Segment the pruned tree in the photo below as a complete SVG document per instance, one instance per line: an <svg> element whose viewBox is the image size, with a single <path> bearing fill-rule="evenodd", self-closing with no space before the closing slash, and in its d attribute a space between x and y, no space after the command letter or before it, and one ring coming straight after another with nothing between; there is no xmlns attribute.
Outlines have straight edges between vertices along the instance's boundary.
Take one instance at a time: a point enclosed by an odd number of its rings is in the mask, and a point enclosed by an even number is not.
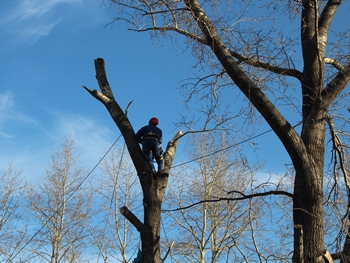
<svg viewBox="0 0 350 263"><path fill-rule="evenodd" d="M150 32L154 35L167 36L173 33L185 37L188 45L184 48L193 51L200 65L209 72L207 77L203 77L190 87L189 96L193 97L197 91L214 101L222 98L227 90L237 89L246 98L247 104L255 109L249 111L251 119L257 112L276 135L288 154L295 170L293 206L294 237L295 235L293 262L326 262L324 220L324 191L325 159L327 151L326 144L326 118L340 116L335 123L344 130L348 125L348 93L347 88L350 81L349 44L349 26L343 22L335 24L336 13L347 7L348 2L339 0L318 1L314 0L288 1L205 1L191 0L157 1L150 0L138 1L128 1L110 0L120 8L120 13L116 20L125 20L131 29L140 32ZM297 113L290 120L291 109Z"/></svg>
<svg viewBox="0 0 350 263"><path fill-rule="evenodd" d="M168 178L178 142L179 138L183 132L178 132L170 142L168 142L164 156L164 170L160 176L153 174L149 167L138 143L135 137L135 133L131 124L127 117L115 99L112 91L107 79L104 60L98 57L95 62L96 77L100 90L91 90L84 86L85 89L105 106L119 129L124 139L132 161L136 170L141 185L143 196L143 201L144 213L143 222L130 211L127 207L123 206L120 211L136 228L140 232L142 247L142 254L143 262L150 263L157 263L161 261L160 244L160 226L161 210L164 194L167 186Z"/></svg>
<svg viewBox="0 0 350 263"><path fill-rule="evenodd" d="M74 144L74 140L67 136L62 139L61 149L52 151L51 160L46 170L46 175L42 179L40 185L30 186L28 190L28 197L29 201L28 212L32 215L31 226L35 230L30 241L26 247L27 251L36 256L36 260L54 263L65 262L81 262L89 234L85 226L89 221L93 190L88 184L82 185L83 180L86 175L83 170L79 165L79 155L75 154Z"/></svg>

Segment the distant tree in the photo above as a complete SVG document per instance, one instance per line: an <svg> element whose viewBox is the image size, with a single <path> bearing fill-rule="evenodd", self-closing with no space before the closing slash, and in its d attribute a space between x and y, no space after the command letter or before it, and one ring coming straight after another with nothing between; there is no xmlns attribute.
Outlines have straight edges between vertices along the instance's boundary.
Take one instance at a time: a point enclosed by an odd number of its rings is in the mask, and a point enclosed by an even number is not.
<svg viewBox="0 0 350 263"><path fill-rule="evenodd" d="M114 146L103 161L101 167L100 183L98 189L98 199L101 200L100 209L98 219L94 220L98 222L98 227L92 229L91 234L93 237L92 245L98 244L99 251L98 252L104 260L104 262L109 262L112 257L115 261L126 263L131 262L136 256L140 243L140 239L137 231L125 217L119 213L119 208L124 206L130 208L137 214L142 213L135 206L139 207L142 202L142 196L141 191L134 168L125 147Z"/></svg>
<svg viewBox="0 0 350 263"><path fill-rule="evenodd" d="M231 97L229 109L238 96L237 88L246 99L249 109L248 114L243 114L243 124L254 118L255 113L259 113L276 135L288 154L295 170L293 197L294 251L292 258L293 262L327 262L328 255L325 246L324 211L324 192L325 158L332 149L326 147L327 118L333 119L338 131L347 131L349 126L348 115L349 98L347 89L350 79L349 46L349 25L343 22L336 23L336 13L348 7L348 1L335 0L321 1L313 0L289 1L207 1L189 0L161 1L128 1L110 0L120 8L120 14L115 20L126 20L130 29L140 32L149 32L153 35L171 36L174 41L180 41L171 34L178 34L186 38L186 50L191 50L198 59L199 67L209 74L197 80L189 89L189 99L199 96L214 102L220 99ZM338 133L343 139L342 145L348 144L348 132ZM218 116L214 121L220 119L220 107L217 112Z"/></svg>
<svg viewBox="0 0 350 263"><path fill-rule="evenodd" d="M177 173L170 188L170 192L166 198L170 207L180 207L169 213L174 224L170 226L174 233L174 244L171 254L175 262L196 262L200 263L209 262L213 263L226 261L238 262L244 257L249 258L253 250L245 247L254 247L251 239L253 228L250 223L259 219L264 206L262 202L249 203L249 199L242 201L234 201L208 202L224 196L233 196L229 193L233 189L237 192L247 192L253 180L254 170L250 169L242 156L235 160L231 158L231 151L225 149L229 141L222 133L218 135L205 133L199 133L190 137L193 144L188 155L190 159L197 160L189 167L182 167L182 172ZM185 208L199 201L204 201L199 204L190 208Z"/></svg>
<svg viewBox="0 0 350 263"><path fill-rule="evenodd" d="M23 178L21 176L21 171L16 171L14 168L12 162L8 166L7 170L0 171L0 188L1 186L0 194L0 262L11 262L14 258L20 247L25 241L26 231L27 225L24 219L23 209L21 207L22 205L24 186ZM25 256L19 259L25 262Z"/></svg>
<svg viewBox="0 0 350 263"><path fill-rule="evenodd" d="M30 186L28 190L28 196L30 204L28 208L33 217L30 223L36 223L33 228L37 229L34 237L28 245L31 249L31 253L35 255L38 262L48 262L52 263L67 262L81 262L83 259L83 252L89 235L85 226L89 222L91 199L93 192L89 185L85 182L84 186L81 185L86 174L80 166L79 155L75 154L74 144L74 140L67 136L62 140L61 149L57 150L53 150L50 162L46 170L46 175L40 180L40 184L36 185Z"/></svg>
<svg viewBox="0 0 350 263"><path fill-rule="evenodd" d="M161 262L160 243L160 229L161 209L164 195L168 182L168 178L178 142L179 138L183 132L178 132L170 142L168 142L164 156L164 171L160 174L153 174L148 164L135 137L135 133L131 124L127 117L126 113L124 113L115 99L107 79L104 60L98 57L95 62L96 77L101 91L95 90L91 90L84 86L87 91L104 105L107 109L112 118L118 127L125 141L129 153L141 185L143 195L143 199L142 203L144 208L143 217L143 222L131 211L124 205L119 211L133 224L140 233L142 246L142 254L143 262L156 263Z"/></svg>

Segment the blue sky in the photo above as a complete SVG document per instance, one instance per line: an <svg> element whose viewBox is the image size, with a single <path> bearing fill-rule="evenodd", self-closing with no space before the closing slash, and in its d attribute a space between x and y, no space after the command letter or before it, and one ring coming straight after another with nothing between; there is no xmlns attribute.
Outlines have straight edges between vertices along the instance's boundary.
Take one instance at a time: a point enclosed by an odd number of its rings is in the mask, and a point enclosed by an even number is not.
<svg viewBox="0 0 350 263"><path fill-rule="evenodd" d="M161 42L153 43L147 34L139 34L128 31L124 23L116 23L111 26L106 26L113 16L113 10L108 6L100 6L100 0L22 0L18 1L0 1L1 66L0 113L0 167L5 168L8 162L13 162L15 169L23 169L23 173L27 178L33 176L32 171L40 172L49 159L52 147L58 148L63 135L70 134L75 137L78 151L83 153L83 160L96 161L120 134L103 105L84 90L82 85L92 88L98 88L95 76L94 59L100 57L105 59L108 78L117 100L123 108L134 99L128 114L135 130L147 123L150 117L155 116L160 119L160 125L164 132L164 138L167 142L174 134L173 123L179 120L179 113L183 108L178 90L178 82L186 77L191 65L188 55L180 55L175 51L170 54L171 46Z"/></svg>
<svg viewBox="0 0 350 263"><path fill-rule="evenodd" d="M59 147L61 139L68 133L75 138L78 152L82 152L82 159L95 164L119 135L119 131L102 104L81 88L83 84L92 89L98 87L95 77L94 59L100 57L105 59L108 79L117 101L124 109L130 101L134 100L128 114L135 130L147 123L149 118L155 116L159 118L165 142L169 141L176 132L174 124L180 120L180 114L192 114L184 110L179 90L181 81L192 75L195 62L191 56L176 48L165 39L152 40L147 33L136 33L127 30L127 25L122 21L106 27L115 14L112 6L101 6L101 0L14 0L0 2L0 34L1 42L0 55L1 61L0 76L1 80L0 99L0 169L6 168L8 162L12 162L16 170L23 169L23 175L29 180L44 172L44 167L49 160L52 147ZM261 153L251 155L252 160L269 161L271 165L267 165L266 171L275 168L280 171L284 163L290 163L287 155L274 135L259 139ZM270 147L272 140L276 148L266 152L265 147ZM275 165L277 156L279 165ZM185 138L181 143L186 144Z"/></svg>

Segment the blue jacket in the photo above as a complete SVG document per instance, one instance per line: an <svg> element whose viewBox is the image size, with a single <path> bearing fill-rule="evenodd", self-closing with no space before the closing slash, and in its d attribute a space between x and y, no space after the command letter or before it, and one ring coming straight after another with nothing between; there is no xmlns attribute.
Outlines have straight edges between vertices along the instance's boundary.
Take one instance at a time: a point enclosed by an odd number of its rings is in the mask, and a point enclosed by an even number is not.
<svg viewBox="0 0 350 263"><path fill-rule="evenodd" d="M142 143L143 140L148 139L152 139L158 141L161 145L162 141L162 130L158 128L155 124L151 123L150 124L143 127L136 133L136 138L139 143Z"/></svg>

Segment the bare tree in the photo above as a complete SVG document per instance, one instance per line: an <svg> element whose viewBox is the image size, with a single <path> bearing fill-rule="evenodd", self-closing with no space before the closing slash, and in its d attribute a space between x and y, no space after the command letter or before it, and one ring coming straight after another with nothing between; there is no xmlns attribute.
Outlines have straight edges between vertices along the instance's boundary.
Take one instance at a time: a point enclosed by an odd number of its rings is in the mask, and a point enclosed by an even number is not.
<svg viewBox="0 0 350 263"><path fill-rule="evenodd" d="M254 218L260 218L259 211L263 210L263 203L258 201L250 204L249 200L239 201L204 202L189 209L180 209L201 200L208 201L215 198L230 195L232 188L237 192L246 192L253 179L253 171L248 168L246 160L241 156L236 160L232 160L232 151L224 150L229 141L221 132L216 140L216 134L201 133L191 136L192 146L188 158L198 160L192 166L180 169L183 171L174 176L171 189L175 192L168 194L167 198L170 207L178 206L179 208L169 213L174 222L170 229L178 229L174 238L175 245L170 253L176 262L220 262L225 261L236 262L252 253L252 250L246 250L245 247L253 247L250 232L254 229L250 226Z"/></svg>
<svg viewBox="0 0 350 263"><path fill-rule="evenodd" d="M204 93L214 101L222 97L229 88L238 89L254 109L250 113L259 113L277 136L287 152L295 169L293 204L293 220L295 227L295 235L293 262L324 262L328 260L325 251L324 210L324 173L326 148L326 118L338 116L337 125L343 128L348 127L348 94L346 89L350 81L349 44L349 27L343 23L333 24L341 27L330 29L337 12L342 10L349 3L339 0L318 1L314 0L290 1L202 1L201 5L198 0L152 1L128 1L110 0L120 7L121 13L115 20L126 20L132 30L166 36L175 33L185 37L189 46L203 68L211 72L209 76L201 78L190 90L190 97L199 92ZM294 120L297 125L292 125L286 117L293 113L291 109L295 110ZM299 34L295 34L294 29L298 29Z"/></svg>
<svg viewBox="0 0 350 263"><path fill-rule="evenodd" d="M44 261L53 263L66 262L81 262L88 234L86 230L85 226L89 220L92 191L87 184L87 182L83 185L86 174L83 169L79 166L79 155L75 154L74 144L74 140L67 136L62 141L61 150L53 150L51 157L51 161L47 167L46 174L39 185L32 186L28 189L30 205L30 211L33 216L33 222L36 222L36 230L31 241L27 246L39 261Z"/></svg>
<svg viewBox="0 0 350 263"><path fill-rule="evenodd" d="M112 258L117 261L125 263L130 262L135 258L140 244L140 239L136 229L132 225L124 216L119 213L119 208L124 206L130 208L134 213L138 215L142 213L141 205L142 199L141 190L136 177L134 168L125 147L114 146L102 163L100 179L101 182L98 188L99 197L101 203L100 207L101 209L98 213L98 227L92 229L91 234L93 237L92 245L98 244L99 252L98 252L106 263Z"/></svg>
<svg viewBox="0 0 350 263"><path fill-rule="evenodd" d="M24 184L23 179L21 176L21 171L15 171L11 162L6 170L0 172L0 183L1 187L0 196L0 261L5 262L13 259L14 256L20 247L25 241L25 237L27 230L27 225L24 219L23 209L21 209L23 197ZM25 256L19 259L25 261Z"/></svg>

